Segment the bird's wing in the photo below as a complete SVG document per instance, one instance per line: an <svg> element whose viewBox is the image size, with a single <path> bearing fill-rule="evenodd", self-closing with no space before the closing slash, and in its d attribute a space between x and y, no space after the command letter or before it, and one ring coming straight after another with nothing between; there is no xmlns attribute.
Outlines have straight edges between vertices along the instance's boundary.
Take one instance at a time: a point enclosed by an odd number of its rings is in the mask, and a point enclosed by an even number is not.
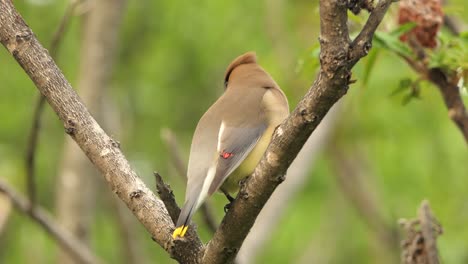
<svg viewBox="0 0 468 264"><path fill-rule="evenodd" d="M184 225L205 198L215 192L221 185L229 174L237 168L250 152L266 129L268 123L262 105L262 101L265 90L261 89L251 89L248 93L240 94L235 90L228 90L205 114L198 123L192 142L187 174L188 178L185 203L176 226ZM224 153L225 158L221 157Z"/></svg>
<svg viewBox="0 0 468 264"><path fill-rule="evenodd" d="M222 106L226 107L218 134L216 150L217 154L215 166L216 168L214 176L208 191L208 195L214 193L222 184L227 177L240 165L256 144L268 126L268 121L262 106L262 100L266 90L262 88L255 88L247 90L248 92L238 96L237 91L231 91L231 98L230 103Z"/></svg>
<svg viewBox="0 0 468 264"><path fill-rule="evenodd" d="M259 122L253 126L241 126L235 127L226 125L222 122L218 140L218 155L215 175L209 189L208 194L210 195L216 191L221 186L224 181L244 160L256 144L264 132L267 127L267 122Z"/></svg>

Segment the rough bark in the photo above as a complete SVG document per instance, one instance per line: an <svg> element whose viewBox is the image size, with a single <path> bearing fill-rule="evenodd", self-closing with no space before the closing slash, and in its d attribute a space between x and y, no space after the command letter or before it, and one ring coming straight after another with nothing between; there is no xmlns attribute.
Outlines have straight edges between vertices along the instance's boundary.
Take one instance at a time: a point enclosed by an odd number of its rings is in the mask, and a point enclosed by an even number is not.
<svg viewBox="0 0 468 264"><path fill-rule="evenodd" d="M199 240L190 240L184 243L169 244L172 240L173 223L166 211L162 202L149 190L131 167L129 163L119 148L119 143L106 134L96 121L92 117L82 101L78 96L43 46L39 42L17 11L10 0L0 0L0 41L13 56L46 98L48 103L57 114L64 125L65 132L73 138L101 173L113 192L117 194L145 227L157 243L168 250L173 247L173 257L183 263L194 263L203 246Z"/></svg>
<svg viewBox="0 0 468 264"><path fill-rule="evenodd" d="M83 16L83 38L81 46L81 59L77 85L80 96L90 112L94 115L99 117L102 98L109 84L117 51L118 35L124 9L125 0L102 0L93 2L91 9ZM56 203L58 220L85 243L89 244L89 230L93 216L97 184L96 170L72 139L66 138L64 146L62 164L58 175ZM77 263L67 252L61 251L57 262L66 264L71 263Z"/></svg>
<svg viewBox="0 0 468 264"><path fill-rule="evenodd" d="M402 241L402 264L439 264L441 261L438 254L437 243L437 239L443 232L442 228L434 216L427 200L423 200L418 211L418 218L410 220L400 220L400 222L407 234L406 239Z"/></svg>
<svg viewBox="0 0 468 264"><path fill-rule="evenodd" d="M305 182L309 179L310 173L313 169L315 161L322 151L324 147L328 144L328 140L334 129L340 110L337 103L330 111L313 134L309 138L291 165L288 170L288 177L286 181L280 185L270 198L258 216L253 226L243 244L236 259L238 263L243 264L256 263L256 256L262 252L262 250L283 217L286 217L284 213L294 198L294 195L302 190Z"/></svg>
<svg viewBox="0 0 468 264"><path fill-rule="evenodd" d="M439 68L432 68L427 70L426 74L429 80L435 84L438 88L446 106L450 119L454 122L461 132L464 137L466 142L468 143L468 112L463 102L460 92L460 90L456 83L452 80L451 76Z"/></svg>
<svg viewBox="0 0 468 264"><path fill-rule="evenodd" d="M373 33L382 19L392 1L381 0L371 14L361 33L352 43L349 38L347 26L347 8L342 1L321 0L320 5L320 20L321 34L319 40L321 44L320 60L321 64L319 75L308 92L288 118L277 128L273 136L272 142L254 172L243 184L238 195L214 236L207 246L204 258L204 263L227 263L233 260L260 211L277 186L285 179L286 171L310 135L315 129L331 107L345 94L350 83L351 69L359 59L367 54L370 49Z"/></svg>

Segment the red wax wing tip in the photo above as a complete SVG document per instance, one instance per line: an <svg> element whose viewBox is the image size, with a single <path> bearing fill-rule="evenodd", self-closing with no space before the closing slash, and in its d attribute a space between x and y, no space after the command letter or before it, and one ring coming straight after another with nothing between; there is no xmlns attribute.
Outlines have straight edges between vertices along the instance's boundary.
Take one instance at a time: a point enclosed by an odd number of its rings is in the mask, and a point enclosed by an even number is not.
<svg viewBox="0 0 468 264"><path fill-rule="evenodd" d="M227 159L234 155L235 154L231 153L223 151L220 156L224 159Z"/></svg>

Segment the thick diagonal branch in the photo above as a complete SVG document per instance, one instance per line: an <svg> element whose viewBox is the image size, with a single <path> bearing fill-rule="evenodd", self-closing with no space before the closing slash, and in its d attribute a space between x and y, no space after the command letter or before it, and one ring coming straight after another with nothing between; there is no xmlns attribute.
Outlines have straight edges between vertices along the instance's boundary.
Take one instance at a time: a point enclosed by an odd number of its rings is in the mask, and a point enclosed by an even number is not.
<svg viewBox="0 0 468 264"><path fill-rule="evenodd" d="M225 217L213 238L208 244L204 258L204 263L223 263L232 262L260 211L277 186L285 179L286 171L310 135L330 109L347 91L351 75L350 70L357 60L366 54L355 52L350 46L347 25L347 7L340 1L321 0L320 5L321 33L320 37L321 49L320 59L321 67L318 77L308 92L288 118L276 129L273 139L261 161L253 173L242 187L237 198ZM380 9L370 15L369 21L365 28L369 28L375 30L383 18L392 0L381 0L379 4ZM354 58L350 59L350 53L361 54ZM363 39L363 41L371 43L371 39ZM372 33L364 35L371 37Z"/></svg>
<svg viewBox="0 0 468 264"><path fill-rule="evenodd" d="M145 185L132 168L120 149L118 142L108 136L90 114L83 103L52 59L48 53L38 41L30 29L16 10L10 0L0 0L0 41L14 57L35 84L64 124L65 131L73 138L88 157L99 170L112 190L117 194L149 232L155 241L164 248L172 241L171 232L174 226L162 202ZM198 238L195 237L188 243L174 245L178 249L173 251L173 257L183 263L194 263L203 246Z"/></svg>

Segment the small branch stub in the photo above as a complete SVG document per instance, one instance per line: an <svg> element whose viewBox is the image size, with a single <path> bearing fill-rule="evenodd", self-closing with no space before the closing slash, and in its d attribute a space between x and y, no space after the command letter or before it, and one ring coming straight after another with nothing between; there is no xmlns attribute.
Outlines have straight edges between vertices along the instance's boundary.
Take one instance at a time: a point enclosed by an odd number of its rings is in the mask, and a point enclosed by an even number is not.
<svg viewBox="0 0 468 264"><path fill-rule="evenodd" d="M435 218L432 213L429 204L427 200L424 200L420 206L417 219L407 220L400 220L400 224L407 234L406 239L402 241L402 264L440 264L436 242L437 237L443 233L442 227Z"/></svg>

